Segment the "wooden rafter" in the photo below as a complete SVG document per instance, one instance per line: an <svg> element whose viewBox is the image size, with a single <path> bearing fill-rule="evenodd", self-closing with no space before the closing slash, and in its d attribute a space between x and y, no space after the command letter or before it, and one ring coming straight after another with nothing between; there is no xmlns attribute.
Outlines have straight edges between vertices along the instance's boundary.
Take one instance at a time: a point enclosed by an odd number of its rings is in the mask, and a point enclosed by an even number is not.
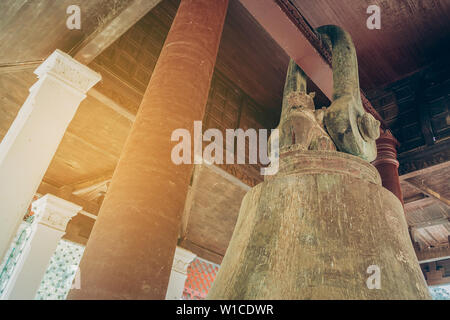
<svg viewBox="0 0 450 320"><path fill-rule="evenodd" d="M214 252L207 248L200 246L189 240L184 238L180 238L178 242L178 246L179 246L194 253L198 256L204 259L212 262L217 264L221 264L223 257L222 255L216 252Z"/></svg>
<svg viewBox="0 0 450 320"><path fill-rule="evenodd" d="M446 217L439 217L441 218L433 219L431 220L418 223L414 223L410 224L410 227L416 229L429 227L439 225L445 224L449 222L450 222L450 218Z"/></svg>
<svg viewBox="0 0 450 320"><path fill-rule="evenodd" d="M130 122L134 122L136 117L136 116L129 111L124 107L105 95L94 88L88 92L88 95L94 98L100 102L113 110L129 120Z"/></svg>
<svg viewBox="0 0 450 320"><path fill-rule="evenodd" d="M416 202L423 200L427 198L427 196L422 193L420 193L418 194L408 198L404 198L404 204L406 204Z"/></svg>
<svg viewBox="0 0 450 320"><path fill-rule="evenodd" d="M49 193L59 197L65 200L69 201L82 207L84 212L88 213L87 216L97 216L99 211L100 207L96 202L88 201L77 196L72 194L63 188L59 188L48 183L43 181L39 187L37 191L38 194L44 195Z"/></svg>
<svg viewBox="0 0 450 320"><path fill-rule="evenodd" d="M410 172L400 176L400 180L402 181L419 176L420 175L428 175L436 171L450 167L450 161L445 162L418 170Z"/></svg>
<svg viewBox="0 0 450 320"><path fill-rule="evenodd" d="M0 74L16 72L24 71L25 70L33 69L37 68L40 64L42 64L44 60L34 60L36 61L16 62L12 63L0 64Z"/></svg>

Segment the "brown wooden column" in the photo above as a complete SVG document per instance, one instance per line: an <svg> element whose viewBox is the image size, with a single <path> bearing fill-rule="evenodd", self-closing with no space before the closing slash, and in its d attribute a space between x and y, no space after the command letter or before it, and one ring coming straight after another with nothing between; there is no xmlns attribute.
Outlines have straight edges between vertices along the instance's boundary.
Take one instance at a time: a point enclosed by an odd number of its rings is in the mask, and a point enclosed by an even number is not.
<svg viewBox="0 0 450 320"><path fill-rule="evenodd" d="M178 128L189 129L193 138L193 122L203 118L227 8L228 0L182 0L179 7L154 71L110 185L81 262L81 289L70 291L69 299L164 299L172 266L182 211L186 196L192 165L174 165L171 160L171 151L176 142L171 142L171 133Z"/></svg>
<svg viewBox="0 0 450 320"><path fill-rule="evenodd" d="M376 141L377 147L377 158L372 163L377 169L381 177L383 186L397 196L403 204L403 199L398 171L399 163L397 159L397 148L399 145L399 143L389 130L380 129L381 131L380 138Z"/></svg>

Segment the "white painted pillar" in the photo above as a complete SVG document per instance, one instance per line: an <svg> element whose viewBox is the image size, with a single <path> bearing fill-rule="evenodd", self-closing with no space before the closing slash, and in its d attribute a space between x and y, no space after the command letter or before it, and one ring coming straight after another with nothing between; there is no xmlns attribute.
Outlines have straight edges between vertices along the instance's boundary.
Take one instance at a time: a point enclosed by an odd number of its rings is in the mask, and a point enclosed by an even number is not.
<svg viewBox="0 0 450 320"><path fill-rule="evenodd" d="M6 299L13 300L30 300L34 299L39 288L43 277L48 267L51 258L55 251L59 241L65 233L66 227L71 218L77 214L83 208L79 206L50 194L48 194L32 203L37 221L36 230L30 241L30 246L17 266L11 281L9 292L5 294Z"/></svg>
<svg viewBox="0 0 450 320"><path fill-rule="evenodd" d="M38 81L29 89L30 93L10 128L0 144L0 260L4 255L15 233L33 198L67 128L75 113L80 103L86 96L86 92L100 80L101 76L61 51L55 50L34 72L38 77Z"/></svg>
<svg viewBox="0 0 450 320"><path fill-rule="evenodd" d="M166 300L181 300L183 294L186 278L187 280L187 269L189 265L194 259L197 256L191 252L177 246L175 253L173 264L166 295Z"/></svg>

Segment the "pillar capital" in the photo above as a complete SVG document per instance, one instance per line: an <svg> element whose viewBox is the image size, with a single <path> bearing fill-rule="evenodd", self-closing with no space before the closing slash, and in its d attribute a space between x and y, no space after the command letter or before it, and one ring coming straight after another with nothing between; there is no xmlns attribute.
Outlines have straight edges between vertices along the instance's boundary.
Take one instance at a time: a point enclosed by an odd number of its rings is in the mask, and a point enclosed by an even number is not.
<svg viewBox="0 0 450 320"><path fill-rule="evenodd" d="M90 89L99 81L101 80L101 75L82 64L74 59L69 55L57 49L33 72L39 77L37 78L42 79L46 76L51 76L61 81L65 84L79 91L84 94Z"/></svg>
<svg viewBox="0 0 450 320"><path fill-rule="evenodd" d="M78 212L82 210L82 207L74 204L70 202L50 194L48 194L33 202L32 207L37 216L38 222L39 223L60 231L65 232L68 223Z"/></svg>

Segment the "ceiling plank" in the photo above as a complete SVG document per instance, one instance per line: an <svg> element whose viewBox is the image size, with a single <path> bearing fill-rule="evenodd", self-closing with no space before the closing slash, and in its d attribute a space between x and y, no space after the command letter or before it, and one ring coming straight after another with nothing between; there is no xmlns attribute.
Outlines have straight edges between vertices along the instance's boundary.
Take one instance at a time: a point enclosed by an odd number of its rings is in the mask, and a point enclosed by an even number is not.
<svg viewBox="0 0 450 320"><path fill-rule="evenodd" d="M404 206L405 212L411 212L420 209L420 210L431 205L437 201L432 197L424 197L426 198L421 198L413 201L405 202Z"/></svg>
<svg viewBox="0 0 450 320"><path fill-rule="evenodd" d="M403 180L419 174L427 173L427 174L432 172L436 169L445 168L449 166L450 162L450 136L448 138L438 141L433 145L430 146L426 145L415 148L398 154L398 159L400 163L399 169L400 180ZM413 173L423 169L431 170L429 171L421 171L421 173ZM443 165L440 167L433 167L438 165ZM427 169L432 167L433 169Z"/></svg>
<svg viewBox="0 0 450 320"><path fill-rule="evenodd" d="M310 41L287 16L275 1L271 0L263 0L259 1L249 0L241 0L241 2L250 13L272 37L286 52L295 61L330 100L332 100L333 84L331 67L326 60L322 57L314 46Z"/></svg>
<svg viewBox="0 0 450 320"><path fill-rule="evenodd" d="M220 265L222 263L223 257L221 254L212 251L207 248L198 245L191 241L187 239L180 239L178 243L178 246L185 249L190 251L197 255L199 257L206 260Z"/></svg>
<svg viewBox="0 0 450 320"><path fill-rule="evenodd" d="M426 86L425 82L422 76L418 82L416 89L415 106L416 111L419 113L419 119L421 130L425 140L425 143L430 146L435 143L435 138L432 127L429 113L429 109L426 104L425 99L425 94L423 88L427 87Z"/></svg>
<svg viewBox="0 0 450 320"><path fill-rule="evenodd" d="M17 13L21 10L24 5L26 5L27 0L15 0L5 1L5 0L0 2L0 12L2 12L2 19L0 19L0 30L4 29L4 27L14 19Z"/></svg>
<svg viewBox="0 0 450 320"><path fill-rule="evenodd" d="M413 196L408 198L404 198L404 204L406 204L416 202L427 198L427 196L422 193L419 193Z"/></svg>
<svg viewBox="0 0 450 320"><path fill-rule="evenodd" d="M20 72L26 70L33 69L37 68L40 64L42 64L44 60L38 60L34 61L18 62L12 63L0 64L0 74L10 73L15 72Z"/></svg>
<svg viewBox="0 0 450 320"><path fill-rule="evenodd" d="M69 53L73 58L86 65L93 61L101 53L121 36L152 9L162 1L160 0L135 0L129 5L117 16L108 24L102 28L96 30L92 33L83 41L78 45L71 49ZM28 61L0 64L0 74L36 68L45 60L36 60L32 61Z"/></svg>
<svg viewBox="0 0 450 320"><path fill-rule="evenodd" d="M68 129L65 134L66 135L86 145L108 157L114 161L117 161L119 157L119 155L116 155L109 152L98 146L97 146L90 142L84 139L78 135L72 132Z"/></svg>

